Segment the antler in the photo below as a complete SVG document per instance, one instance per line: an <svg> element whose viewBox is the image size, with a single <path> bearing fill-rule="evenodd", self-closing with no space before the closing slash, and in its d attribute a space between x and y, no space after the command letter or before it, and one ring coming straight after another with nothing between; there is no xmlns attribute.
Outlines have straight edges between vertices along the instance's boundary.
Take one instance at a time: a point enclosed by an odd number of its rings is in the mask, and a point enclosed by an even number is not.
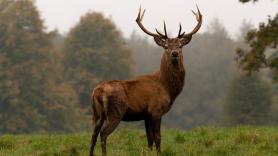
<svg viewBox="0 0 278 156"><path fill-rule="evenodd" d="M157 33L158 34L153 33L149 31L143 26L142 22L146 9L145 11L145 8L143 12L141 16L141 6L140 6L138 15L136 19L136 21L139 27L147 34L154 37L161 37L165 39L166 39L168 38L166 29L166 25L164 21L164 29L165 35L164 35L161 33L156 29L155 29Z"/></svg>
<svg viewBox="0 0 278 156"><path fill-rule="evenodd" d="M197 33L200 28L202 24L202 15L197 5L196 4L197 9L197 13L192 10L192 11L195 16L198 23L194 29L189 33L185 34L185 32L184 32L181 34L180 35L181 30L181 26L180 24L180 28L178 36L179 38L187 36L191 36L196 33Z"/></svg>
<svg viewBox="0 0 278 156"><path fill-rule="evenodd" d="M166 39L168 38L167 33L165 21L163 22L164 24L164 31L165 35L164 35L161 33L156 29L155 29L158 34L162 37Z"/></svg>
<svg viewBox="0 0 278 156"><path fill-rule="evenodd" d="M186 33L184 32L181 34L182 27L180 23L179 25L179 29L178 38L180 38Z"/></svg>

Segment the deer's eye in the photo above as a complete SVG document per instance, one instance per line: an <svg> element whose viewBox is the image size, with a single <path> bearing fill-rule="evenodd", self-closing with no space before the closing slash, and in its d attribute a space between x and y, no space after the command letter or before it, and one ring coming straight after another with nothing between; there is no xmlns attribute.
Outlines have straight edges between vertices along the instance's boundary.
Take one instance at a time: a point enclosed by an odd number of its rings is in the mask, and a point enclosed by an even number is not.
<svg viewBox="0 0 278 156"><path fill-rule="evenodd" d="M183 46L180 42L179 47L180 48L184 47Z"/></svg>

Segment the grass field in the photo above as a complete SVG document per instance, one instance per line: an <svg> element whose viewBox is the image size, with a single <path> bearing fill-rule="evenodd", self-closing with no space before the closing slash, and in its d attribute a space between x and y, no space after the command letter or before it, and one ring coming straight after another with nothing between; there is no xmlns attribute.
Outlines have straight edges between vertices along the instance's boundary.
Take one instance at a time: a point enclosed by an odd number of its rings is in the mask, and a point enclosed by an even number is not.
<svg viewBox="0 0 278 156"><path fill-rule="evenodd" d="M162 156L245 156L278 156L278 127L245 127L223 128L201 127L189 131L175 130L163 130L162 135ZM89 152L90 134L88 133L81 133L79 134L45 134L23 135L5 135L0 137L0 156L80 156L87 156ZM115 131L108 139L108 156L156 156L156 152L147 150L146 136L143 130L122 128ZM96 149L96 155L101 155L99 140Z"/></svg>

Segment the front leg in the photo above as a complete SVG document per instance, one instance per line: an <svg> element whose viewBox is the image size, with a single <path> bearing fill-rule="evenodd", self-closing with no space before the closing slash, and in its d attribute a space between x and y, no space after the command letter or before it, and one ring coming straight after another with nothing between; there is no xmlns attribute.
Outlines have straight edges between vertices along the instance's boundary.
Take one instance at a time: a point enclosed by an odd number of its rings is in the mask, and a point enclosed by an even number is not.
<svg viewBox="0 0 278 156"><path fill-rule="evenodd" d="M160 154L161 152L161 146L160 148L161 144L161 118L153 120L152 119L153 127L154 139L156 147L157 153Z"/></svg>
<svg viewBox="0 0 278 156"><path fill-rule="evenodd" d="M154 140L154 136L153 129L152 120L150 119L146 119L145 122L146 136L147 136L148 144L149 149L152 150L152 148Z"/></svg>

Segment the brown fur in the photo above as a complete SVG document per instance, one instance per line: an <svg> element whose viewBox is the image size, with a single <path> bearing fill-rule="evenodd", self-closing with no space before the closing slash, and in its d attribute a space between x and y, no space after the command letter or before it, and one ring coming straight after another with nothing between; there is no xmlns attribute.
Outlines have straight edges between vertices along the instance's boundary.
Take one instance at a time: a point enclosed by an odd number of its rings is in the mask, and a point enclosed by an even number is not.
<svg viewBox="0 0 278 156"><path fill-rule="evenodd" d="M183 61L182 47L191 40L192 35L187 38L180 36L180 32L178 38L171 38L160 36L154 36L156 43L164 48L165 51L162 57L161 62L160 69L156 72L152 74L140 76L130 80L118 81L109 81L103 82L97 85L92 93L93 109L93 117L94 131L92 137L90 156L92 156L97 139L98 134L100 133L102 151L102 155L106 155L106 141L109 134L111 134L121 121L133 121L144 120L149 148L152 148L154 141L159 154L160 152L160 143L161 138L160 129L162 116L169 111L176 98L182 90L184 85L185 71ZM174 58L174 52L176 56Z"/></svg>

